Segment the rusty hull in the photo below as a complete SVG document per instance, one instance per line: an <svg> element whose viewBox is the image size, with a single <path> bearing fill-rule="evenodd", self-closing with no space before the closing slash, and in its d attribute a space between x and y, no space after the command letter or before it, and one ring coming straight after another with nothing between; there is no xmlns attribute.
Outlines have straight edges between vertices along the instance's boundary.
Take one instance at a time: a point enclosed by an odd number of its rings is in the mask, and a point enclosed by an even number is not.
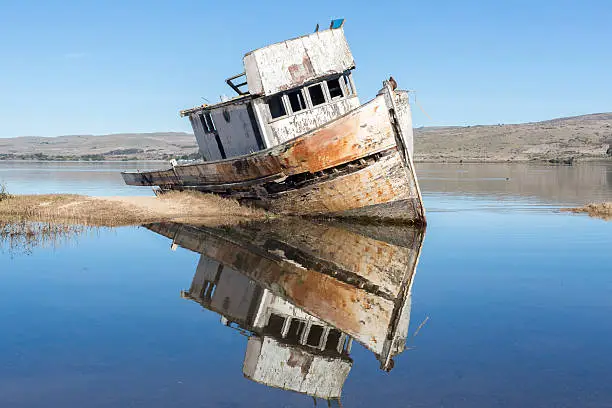
<svg viewBox="0 0 612 408"><path fill-rule="evenodd" d="M214 162L177 166L167 170L122 173L125 182L130 185L160 186L162 190L177 189L193 189L251 201L273 212L294 215L326 216L376 219L388 221L425 223L424 211L411 156L411 149L406 148L405 133L410 132L408 144L412 145L412 127L402 126L401 118L393 113L407 109L407 100L403 94L386 87L376 98L339 118L321 127L280 145L248 155Z"/></svg>
<svg viewBox="0 0 612 408"><path fill-rule="evenodd" d="M393 131L388 119L388 114L384 108L384 98L378 97L368 103L329 124L283 144L245 156L222 160L189 165L177 166L172 169L146 172L126 172L122 173L127 184L134 185L201 187L217 184L240 183L255 180L268 180L272 175L279 178L302 173L313 173L345 163L394 147Z"/></svg>

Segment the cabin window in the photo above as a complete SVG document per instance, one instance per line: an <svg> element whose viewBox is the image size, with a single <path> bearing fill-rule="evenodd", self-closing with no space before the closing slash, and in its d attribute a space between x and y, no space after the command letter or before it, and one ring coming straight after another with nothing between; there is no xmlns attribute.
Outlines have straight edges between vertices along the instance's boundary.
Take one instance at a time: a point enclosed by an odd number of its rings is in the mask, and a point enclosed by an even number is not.
<svg viewBox="0 0 612 408"><path fill-rule="evenodd" d="M273 334L282 335L282 330L284 325L285 319L284 317L275 314L271 314L268 323L266 327L266 332L270 334Z"/></svg>
<svg viewBox="0 0 612 408"><path fill-rule="evenodd" d="M292 111L293 113L306 109L306 104L302 93L301 90L294 90L296 91L289 92L287 93Z"/></svg>
<svg viewBox="0 0 612 408"><path fill-rule="evenodd" d="M210 112L205 112L207 113L200 113L198 116L203 129L207 133L211 133L215 131L216 129L214 123L210 114Z"/></svg>
<svg viewBox="0 0 612 408"><path fill-rule="evenodd" d="M290 325L286 338L289 342L296 343L296 344L300 342L300 340L301 334L305 325L304 323L299 320L294 318L291 322Z"/></svg>
<svg viewBox="0 0 612 408"><path fill-rule="evenodd" d="M323 335L324 331L323 327L318 325L312 325L309 332L307 342L307 344L311 346L318 347L321 343L321 339Z"/></svg>
<svg viewBox="0 0 612 408"><path fill-rule="evenodd" d="M300 340L304 331L306 327L306 323L305 323L298 319L293 318L289 326L289 330L285 338L289 343L300 344Z"/></svg>
<svg viewBox="0 0 612 408"><path fill-rule="evenodd" d="M340 78L336 78L327 81L327 85L328 87L331 100L333 100L338 99L343 97L343 93L342 88L340 82Z"/></svg>
<svg viewBox="0 0 612 408"><path fill-rule="evenodd" d="M325 103L325 98L322 86L322 84L315 84L317 85L310 86L308 89L310 97L312 104L313 107L321 104Z"/></svg>
<svg viewBox="0 0 612 408"><path fill-rule="evenodd" d="M211 300L213 295L216 288L216 286L214 282L206 281L203 282L202 288L199 294L200 299L205 301L209 301Z"/></svg>
<svg viewBox="0 0 612 408"><path fill-rule="evenodd" d="M339 330L331 329L328 335L326 344L325 345L325 350L332 351L337 351L339 347L340 340L342 339L342 334Z"/></svg>
<svg viewBox="0 0 612 408"><path fill-rule="evenodd" d="M201 125L204 131L205 132L209 132L208 124L206 122L204 115L201 113L197 115Z"/></svg>
<svg viewBox="0 0 612 408"><path fill-rule="evenodd" d="M206 112L204 116L205 116L207 122L210 130L209 131L211 132L216 131L216 127L213 120L210 112Z"/></svg>
<svg viewBox="0 0 612 408"><path fill-rule="evenodd" d="M344 86L346 90L346 96L349 96L354 94L350 79L349 75L346 74L342 76L344 84Z"/></svg>
<svg viewBox="0 0 612 408"><path fill-rule="evenodd" d="M282 98L282 95L276 95L268 98L268 104L270 112L272 119L284 116L287 114Z"/></svg>

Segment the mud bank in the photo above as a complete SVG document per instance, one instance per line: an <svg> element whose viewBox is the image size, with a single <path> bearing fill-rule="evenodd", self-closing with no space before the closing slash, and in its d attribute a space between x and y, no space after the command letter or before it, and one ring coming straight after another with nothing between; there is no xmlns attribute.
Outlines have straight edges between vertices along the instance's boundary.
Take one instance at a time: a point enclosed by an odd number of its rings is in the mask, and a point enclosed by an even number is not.
<svg viewBox="0 0 612 408"><path fill-rule="evenodd" d="M563 209L562 211L570 212L575 213L587 213L589 216L603 219L608 221L612 221L612 202L607 202L603 203L593 203L586 205L582 207Z"/></svg>
<svg viewBox="0 0 612 408"><path fill-rule="evenodd" d="M0 221L32 221L114 227L157 222L174 222L207 225L228 225L240 222L267 218L267 214L261 210L240 206L236 201L224 199L216 196L193 192L172 192L159 197L93 197L77 195L16 195L0 200Z"/></svg>

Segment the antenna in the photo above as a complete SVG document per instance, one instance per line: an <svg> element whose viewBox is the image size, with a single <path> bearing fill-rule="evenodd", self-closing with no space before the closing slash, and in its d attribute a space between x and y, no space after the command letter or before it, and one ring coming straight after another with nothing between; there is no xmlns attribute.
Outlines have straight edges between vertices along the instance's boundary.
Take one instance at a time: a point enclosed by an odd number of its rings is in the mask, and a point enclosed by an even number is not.
<svg viewBox="0 0 612 408"><path fill-rule="evenodd" d="M417 94L416 90L409 90L408 92L413 94L414 96L414 102L425 115L429 120L433 121L432 117L427 113L418 101L417 98Z"/></svg>

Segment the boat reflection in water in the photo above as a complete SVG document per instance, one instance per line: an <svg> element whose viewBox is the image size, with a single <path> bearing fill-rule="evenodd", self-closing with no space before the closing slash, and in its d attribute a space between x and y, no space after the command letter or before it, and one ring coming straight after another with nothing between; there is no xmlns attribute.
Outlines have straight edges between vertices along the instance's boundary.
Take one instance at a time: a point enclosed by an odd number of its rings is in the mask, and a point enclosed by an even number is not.
<svg viewBox="0 0 612 408"><path fill-rule="evenodd" d="M190 288L181 295L221 315L224 324L246 333L249 337L242 371L247 378L267 385L339 402L343 385L352 366L350 355L353 339L374 353L382 369L388 371L394 367L393 357L404 350L408 330L411 304L411 289L425 230L407 227L367 226L293 220L250 224L227 228L196 227L169 223L147 225L148 229L172 239L173 249L177 245L202 254Z"/></svg>

